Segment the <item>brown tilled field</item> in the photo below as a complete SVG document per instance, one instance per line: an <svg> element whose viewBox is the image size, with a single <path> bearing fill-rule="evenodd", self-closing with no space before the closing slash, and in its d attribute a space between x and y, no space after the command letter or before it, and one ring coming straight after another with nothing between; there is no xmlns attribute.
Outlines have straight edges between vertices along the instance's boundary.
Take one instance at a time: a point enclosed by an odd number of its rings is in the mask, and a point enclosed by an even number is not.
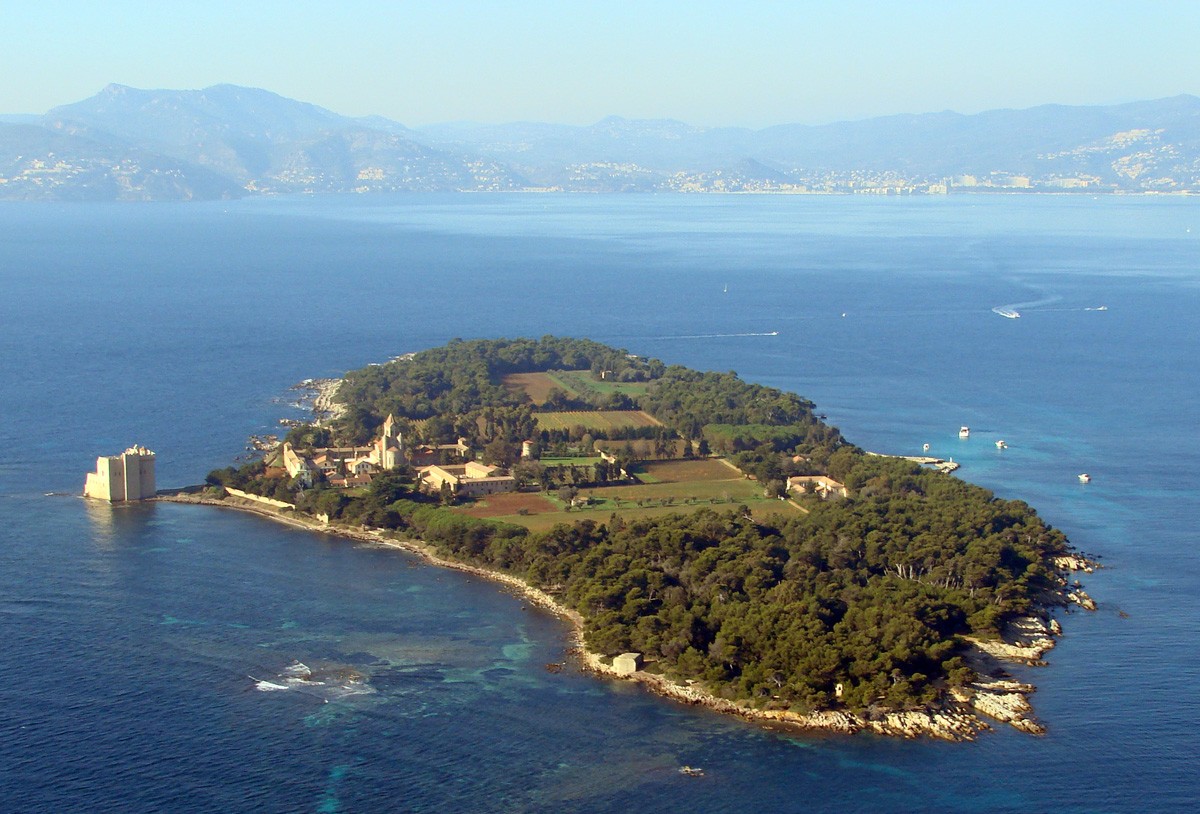
<svg viewBox="0 0 1200 814"><path fill-rule="evenodd" d="M745 477L737 470L716 459L698 459L655 462L646 462L641 467L647 476L646 481L661 483L677 483L707 481L741 480Z"/></svg>
<svg viewBox="0 0 1200 814"><path fill-rule="evenodd" d="M559 512L559 508L542 494L532 493L514 492L487 496L486 501L481 501L464 508L458 509L461 513L474 517L484 518L517 515L521 509L527 510L530 515Z"/></svg>
<svg viewBox="0 0 1200 814"><path fill-rule="evenodd" d="M548 397L551 390L556 387L561 389L562 385L554 379L547 373L519 373L505 375L500 383L511 392L525 392L534 404L539 405L543 404Z"/></svg>

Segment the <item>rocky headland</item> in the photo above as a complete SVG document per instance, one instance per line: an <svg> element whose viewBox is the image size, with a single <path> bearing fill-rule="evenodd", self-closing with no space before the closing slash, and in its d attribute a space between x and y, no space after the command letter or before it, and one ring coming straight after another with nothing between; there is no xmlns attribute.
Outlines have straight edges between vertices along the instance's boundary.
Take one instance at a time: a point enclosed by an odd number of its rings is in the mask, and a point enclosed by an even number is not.
<svg viewBox="0 0 1200 814"><path fill-rule="evenodd" d="M334 399L343 382L342 378L319 378L315 379L306 379L288 388L298 393L297 406L312 412L311 421L318 424L327 423L336 419L345 412L346 407ZM308 423L293 420L287 423Z"/></svg>

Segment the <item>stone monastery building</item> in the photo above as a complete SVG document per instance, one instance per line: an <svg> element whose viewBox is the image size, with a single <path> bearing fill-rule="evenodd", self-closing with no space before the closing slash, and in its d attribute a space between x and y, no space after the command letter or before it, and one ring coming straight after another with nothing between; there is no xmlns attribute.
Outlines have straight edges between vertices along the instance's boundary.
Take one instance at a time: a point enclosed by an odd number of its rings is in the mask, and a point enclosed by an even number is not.
<svg viewBox="0 0 1200 814"><path fill-rule="evenodd" d="M515 490L515 479L510 475L496 473L497 468L469 460L471 452L464 438L453 444L417 448L408 452L404 447L398 422L390 414L382 427L380 437L365 447L327 448L298 451L285 442L282 448L282 465L289 477L296 478L307 487L313 484L319 471L333 486L350 487L369 484L373 475L409 463L416 465L419 480L428 490L437 491L446 483L457 496L472 496ZM454 464L442 459L454 458Z"/></svg>

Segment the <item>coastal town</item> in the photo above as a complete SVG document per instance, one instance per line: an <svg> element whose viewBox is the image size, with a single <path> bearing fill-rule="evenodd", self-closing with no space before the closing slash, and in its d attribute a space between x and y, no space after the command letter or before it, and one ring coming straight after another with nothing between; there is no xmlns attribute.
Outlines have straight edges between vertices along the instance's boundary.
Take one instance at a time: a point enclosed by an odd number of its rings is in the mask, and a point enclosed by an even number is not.
<svg viewBox="0 0 1200 814"><path fill-rule="evenodd" d="M201 90L143 90L110 84L96 95L7 127L8 143L0 142L0 200L205 200L284 194L347 194L377 196L400 192L743 194L900 196L1081 194L1088 195L1193 195L1200 191L1194 132L1197 100L1188 96L1130 105L1056 110L1049 128L1040 109L997 111L969 116L932 113L807 127L786 124L761 130L696 127L672 120L640 120L611 116L587 126L544 125L531 130L521 123L408 129L399 140L385 122L380 129L260 89L219 86ZM154 115L172 119L198 103L210 112L201 120L180 119L166 131ZM271 146L262 160L251 160L233 145L260 139ZM126 141L139 124L149 131L178 133L174 138ZM280 131L268 124L282 119L297 122L296 130ZM227 143L221 151L200 146Z"/></svg>

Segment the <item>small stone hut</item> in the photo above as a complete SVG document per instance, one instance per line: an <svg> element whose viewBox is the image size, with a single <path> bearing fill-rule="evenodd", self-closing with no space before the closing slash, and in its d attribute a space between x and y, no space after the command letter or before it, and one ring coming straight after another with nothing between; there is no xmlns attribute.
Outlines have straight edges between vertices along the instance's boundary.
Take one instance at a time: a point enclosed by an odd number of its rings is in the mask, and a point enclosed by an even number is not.
<svg viewBox="0 0 1200 814"><path fill-rule="evenodd" d="M643 659L640 653L627 652L614 657L612 666L614 671L618 674L625 675L630 675L643 668Z"/></svg>

